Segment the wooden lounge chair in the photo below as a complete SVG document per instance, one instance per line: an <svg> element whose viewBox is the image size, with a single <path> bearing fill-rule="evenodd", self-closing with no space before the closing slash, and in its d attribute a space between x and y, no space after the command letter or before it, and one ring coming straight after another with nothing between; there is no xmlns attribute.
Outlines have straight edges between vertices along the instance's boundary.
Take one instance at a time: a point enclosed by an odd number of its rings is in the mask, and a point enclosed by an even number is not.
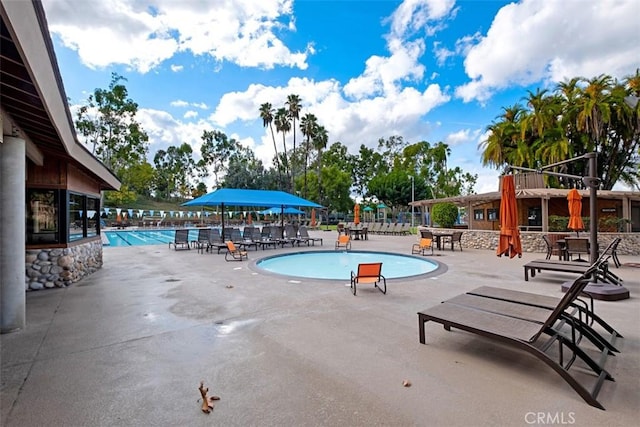
<svg viewBox="0 0 640 427"><path fill-rule="evenodd" d="M351 248L351 240L349 235L342 234L338 236L338 238L335 243L335 249L337 250L341 248L345 248L345 250L350 250Z"/></svg>
<svg viewBox="0 0 640 427"><path fill-rule="evenodd" d="M178 250L178 246L182 249L191 249L189 238L189 229L180 229L175 231L174 242L169 242L169 249L173 245L175 250Z"/></svg>
<svg viewBox="0 0 640 427"><path fill-rule="evenodd" d="M605 379L613 381L613 377L603 368L606 357L610 352L606 347L601 350L601 359L598 363L580 346L577 337L581 332L580 327L564 314L574 300L582 293L592 274L598 268L595 262L582 276L578 277L556 306L542 322L535 316L523 309L524 305L518 305L517 315L500 304L492 304L487 298L484 304L478 303L478 295L471 301L465 301L465 297L457 297L418 313L419 333L419 341L425 345L425 322L432 321L442 324L447 331L454 328L480 335L526 351L544 362L555 371L589 404L600 409L605 409L597 400L597 396ZM578 358L598 377L590 391L568 371ZM571 356L565 362L564 349L570 350ZM558 343L558 354L552 354L554 343Z"/></svg>
<svg viewBox="0 0 640 427"><path fill-rule="evenodd" d="M433 255L433 240L429 238L421 238L419 242L420 243L414 243L412 246L412 254L417 254L426 255L426 251L429 250L431 251L431 255Z"/></svg>
<svg viewBox="0 0 640 427"><path fill-rule="evenodd" d="M227 241L226 244L227 248L227 252L225 254L225 260L230 261L234 260L237 261L248 260L248 253L245 251L239 250L232 241Z"/></svg>
<svg viewBox="0 0 640 427"><path fill-rule="evenodd" d="M352 271L351 274L351 290L354 296L356 295L356 288L357 284L366 283L373 283L375 288L377 288L384 294L386 294L386 278L381 273L382 263L362 263L358 265L357 274ZM378 285L382 283L382 288Z"/></svg>

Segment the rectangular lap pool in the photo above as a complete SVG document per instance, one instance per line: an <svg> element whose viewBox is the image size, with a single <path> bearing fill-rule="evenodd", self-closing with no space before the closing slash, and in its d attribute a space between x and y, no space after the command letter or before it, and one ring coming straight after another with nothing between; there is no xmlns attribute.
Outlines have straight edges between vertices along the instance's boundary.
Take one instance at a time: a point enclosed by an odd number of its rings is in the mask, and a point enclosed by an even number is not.
<svg viewBox="0 0 640 427"><path fill-rule="evenodd" d="M106 246L130 246L167 244L174 241L175 234L175 230L116 230L104 231L103 229L102 234L105 236L108 243L103 239L103 244ZM192 228L189 232L189 240L197 240L198 230Z"/></svg>

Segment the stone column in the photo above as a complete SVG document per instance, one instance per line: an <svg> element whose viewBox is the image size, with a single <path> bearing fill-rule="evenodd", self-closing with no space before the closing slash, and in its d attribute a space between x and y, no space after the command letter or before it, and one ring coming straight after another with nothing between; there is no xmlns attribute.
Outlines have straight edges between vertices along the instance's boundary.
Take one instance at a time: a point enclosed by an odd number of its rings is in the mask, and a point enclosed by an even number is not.
<svg viewBox="0 0 640 427"><path fill-rule="evenodd" d="M4 141L0 144L0 332L5 333L15 331L25 327L26 319L25 261L25 246L26 164L26 145L23 139L4 135Z"/></svg>

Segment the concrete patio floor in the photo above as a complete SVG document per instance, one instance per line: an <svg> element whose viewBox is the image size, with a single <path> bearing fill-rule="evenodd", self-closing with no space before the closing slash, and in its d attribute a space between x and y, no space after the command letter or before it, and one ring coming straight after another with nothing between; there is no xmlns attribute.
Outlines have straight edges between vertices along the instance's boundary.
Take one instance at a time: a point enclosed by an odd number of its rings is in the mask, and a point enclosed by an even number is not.
<svg viewBox="0 0 640 427"><path fill-rule="evenodd" d="M545 271L525 283L522 264L544 254L524 254L521 259L498 258L492 250L436 251L435 259L449 267L441 276L389 280L387 296L368 286L361 286L356 297L349 292L348 281L298 280L259 273L250 263L266 255L307 250L303 248L251 251L248 262L225 262L223 255L170 250L165 246L140 246L124 248L105 248L103 269L69 288L27 293L27 329L1 336L1 426L210 426L500 426L570 424L582 426L636 426L640 413L640 269L628 266L614 269L631 293L631 299L612 302L596 301L596 312L625 336L618 343L622 353L608 359L606 367L617 380L604 385L598 398L607 411L591 407L547 365L523 352L459 330L445 331L440 324L426 323L427 346L418 342L417 312L478 286L489 285L561 297L560 284L573 276ZM371 236L368 241L353 241L353 249L409 253L416 236ZM198 386L201 379L220 400L208 416L200 411ZM333 249L336 233L317 231L311 233L324 238L324 245L307 249ZM640 262L639 257L620 256L622 263ZM410 380L412 387L403 387L403 380Z"/></svg>

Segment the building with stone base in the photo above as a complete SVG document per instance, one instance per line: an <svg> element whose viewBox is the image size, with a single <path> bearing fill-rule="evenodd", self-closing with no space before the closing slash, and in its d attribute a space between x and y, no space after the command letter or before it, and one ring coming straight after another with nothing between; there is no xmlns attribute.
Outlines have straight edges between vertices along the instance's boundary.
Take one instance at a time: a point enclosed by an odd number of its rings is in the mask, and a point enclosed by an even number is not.
<svg viewBox="0 0 640 427"><path fill-rule="evenodd" d="M119 189L120 181L78 141L41 2L37 0L0 0L0 122L2 129L0 144L0 326L3 333L25 328L26 291L54 287L64 287L102 267L102 248L99 219L101 191Z"/></svg>

